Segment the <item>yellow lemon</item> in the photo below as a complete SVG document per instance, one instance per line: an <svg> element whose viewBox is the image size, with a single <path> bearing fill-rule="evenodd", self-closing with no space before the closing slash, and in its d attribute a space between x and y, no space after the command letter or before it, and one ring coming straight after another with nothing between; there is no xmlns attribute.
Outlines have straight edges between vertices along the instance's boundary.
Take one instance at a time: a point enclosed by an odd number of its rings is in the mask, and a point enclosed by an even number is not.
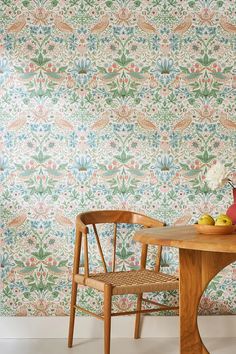
<svg viewBox="0 0 236 354"><path fill-rule="evenodd" d="M221 226L232 225L232 221L230 217L228 215L224 214L220 214L216 219L215 225Z"/></svg>
<svg viewBox="0 0 236 354"><path fill-rule="evenodd" d="M198 224L203 225L214 225L215 223L214 219L209 215L207 214L205 214L201 216L198 221Z"/></svg>

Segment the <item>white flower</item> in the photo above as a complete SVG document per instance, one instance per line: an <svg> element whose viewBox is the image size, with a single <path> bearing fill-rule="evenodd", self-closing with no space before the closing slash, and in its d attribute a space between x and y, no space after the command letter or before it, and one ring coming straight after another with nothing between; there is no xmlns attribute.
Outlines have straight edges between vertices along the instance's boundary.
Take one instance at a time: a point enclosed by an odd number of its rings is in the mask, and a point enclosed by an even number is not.
<svg viewBox="0 0 236 354"><path fill-rule="evenodd" d="M214 190L226 184L229 180L228 175L229 177L229 172L222 163L218 161L217 163L210 168L206 174L206 181L210 189Z"/></svg>

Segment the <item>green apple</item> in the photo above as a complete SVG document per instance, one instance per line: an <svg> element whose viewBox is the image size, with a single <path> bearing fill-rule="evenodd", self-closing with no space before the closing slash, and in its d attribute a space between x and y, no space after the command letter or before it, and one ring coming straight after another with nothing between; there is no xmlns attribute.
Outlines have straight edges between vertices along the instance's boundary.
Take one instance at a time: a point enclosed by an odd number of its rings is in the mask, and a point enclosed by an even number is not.
<svg viewBox="0 0 236 354"><path fill-rule="evenodd" d="M230 217L229 216L224 214L220 214L216 219L215 225L221 226L232 225L232 221Z"/></svg>
<svg viewBox="0 0 236 354"><path fill-rule="evenodd" d="M214 219L208 214L205 214L201 216L198 221L198 224L203 225L214 225L215 223Z"/></svg>

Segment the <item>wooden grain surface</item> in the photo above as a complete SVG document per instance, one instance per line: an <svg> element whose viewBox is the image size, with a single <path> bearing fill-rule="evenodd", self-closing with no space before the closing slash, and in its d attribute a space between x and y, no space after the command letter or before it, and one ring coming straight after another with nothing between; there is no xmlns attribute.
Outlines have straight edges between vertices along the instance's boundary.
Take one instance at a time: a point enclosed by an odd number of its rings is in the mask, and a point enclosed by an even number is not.
<svg viewBox="0 0 236 354"><path fill-rule="evenodd" d="M198 233L193 225L187 225L183 226L179 226L160 228L156 228L144 229L136 232L134 236L134 240L144 243L165 246L169 246L184 249L189 249L205 251L217 252L232 253L236 253L236 233L228 235L206 235Z"/></svg>
<svg viewBox="0 0 236 354"><path fill-rule="evenodd" d="M209 353L201 339L198 328L197 320L199 303L204 291L214 276L225 267L236 260L236 253L229 254L231 253L214 252L180 249L180 353L183 354L210 354Z"/></svg>
<svg viewBox="0 0 236 354"><path fill-rule="evenodd" d="M199 302L204 291L209 283L216 274L225 267L236 260L236 233L228 235L207 235L198 233L193 225L188 225L184 226L146 229L135 232L134 239L144 244L152 244L162 246L167 246L179 248L180 274L179 284L180 302L180 354L210 354L201 339L198 328L197 319Z"/></svg>

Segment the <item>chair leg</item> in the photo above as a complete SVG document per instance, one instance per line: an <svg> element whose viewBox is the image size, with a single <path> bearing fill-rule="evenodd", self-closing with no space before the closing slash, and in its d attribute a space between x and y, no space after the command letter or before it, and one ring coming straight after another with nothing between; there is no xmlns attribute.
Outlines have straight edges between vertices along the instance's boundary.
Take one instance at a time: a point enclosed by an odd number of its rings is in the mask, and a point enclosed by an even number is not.
<svg viewBox="0 0 236 354"><path fill-rule="evenodd" d="M111 326L111 317L112 293L112 289L111 285L106 284L104 290L104 354L110 354L110 344Z"/></svg>
<svg viewBox="0 0 236 354"><path fill-rule="evenodd" d="M136 339L140 338L140 325L141 313L136 313L135 324L134 338ZM141 310L142 304L142 298L143 294L139 294L137 300L137 305L136 310L139 311Z"/></svg>
<svg viewBox="0 0 236 354"><path fill-rule="evenodd" d="M75 309L77 294L77 289L78 285L73 279L72 284L71 302L70 313L70 321L69 326L68 343L68 347L71 348L73 343L74 324L75 320Z"/></svg>

